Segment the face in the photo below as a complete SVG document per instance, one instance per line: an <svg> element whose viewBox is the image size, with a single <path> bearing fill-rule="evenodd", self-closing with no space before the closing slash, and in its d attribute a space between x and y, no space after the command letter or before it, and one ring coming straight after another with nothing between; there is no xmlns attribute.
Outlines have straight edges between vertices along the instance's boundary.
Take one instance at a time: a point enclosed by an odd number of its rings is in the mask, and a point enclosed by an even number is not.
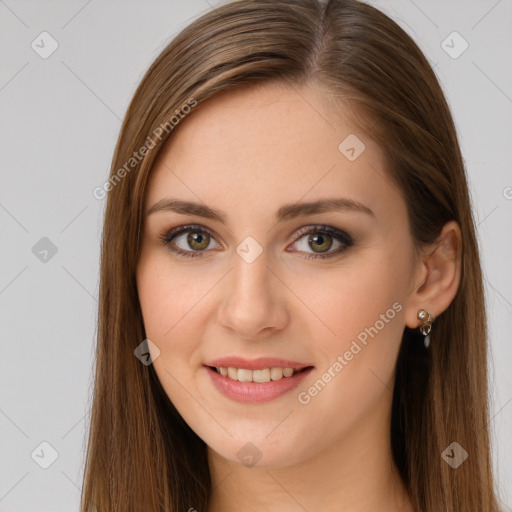
<svg viewBox="0 0 512 512"><path fill-rule="evenodd" d="M405 323L404 313L414 269L405 202L387 175L382 150L341 115L332 120L318 88L290 89L269 84L215 96L188 115L159 155L151 174L145 199L144 237L137 272L137 285L147 337L155 345L153 365L165 391L183 418L218 457L244 464L251 459L262 467L283 467L312 457L343 439L365 424L369 429L382 428L390 408L395 363Z"/></svg>

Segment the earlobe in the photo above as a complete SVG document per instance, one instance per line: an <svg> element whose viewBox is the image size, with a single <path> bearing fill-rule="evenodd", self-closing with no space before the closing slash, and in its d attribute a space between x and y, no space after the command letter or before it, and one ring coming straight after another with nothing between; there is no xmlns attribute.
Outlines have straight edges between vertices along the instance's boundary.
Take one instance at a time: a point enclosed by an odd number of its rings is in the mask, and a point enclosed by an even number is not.
<svg viewBox="0 0 512 512"><path fill-rule="evenodd" d="M424 250L420 261L422 278L410 296L406 314L406 325L411 328L417 328L422 324L417 315L419 310L424 309L435 318L448 308L456 295L460 283L461 275L462 238L460 227L456 221L449 221L443 228L436 242Z"/></svg>

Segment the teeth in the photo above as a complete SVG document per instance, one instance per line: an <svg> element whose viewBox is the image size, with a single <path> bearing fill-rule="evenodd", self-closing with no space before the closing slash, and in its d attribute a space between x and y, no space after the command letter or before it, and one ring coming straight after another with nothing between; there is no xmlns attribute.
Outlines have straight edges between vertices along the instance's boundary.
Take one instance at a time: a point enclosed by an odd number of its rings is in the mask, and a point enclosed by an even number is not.
<svg viewBox="0 0 512 512"><path fill-rule="evenodd" d="M216 368L217 372L233 380L237 380L241 382L251 382L264 383L290 377L297 371L292 368L281 368L277 367L273 368L267 368L254 370L230 367L226 368L224 367Z"/></svg>
<svg viewBox="0 0 512 512"><path fill-rule="evenodd" d="M293 375L293 369L291 368L284 368L283 371L283 376L285 377L289 377Z"/></svg>
<svg viewBox="0 0 512 512"><path fill-rule="evenodd" d="M257 382L261 383L268 382L271 380L270 371L269 367L265 369L259 370L253 370L252 373L252 378L253 382ZM251 371L249 370L245 370L249 372ZM239 373L240 375L240 371L239 369Z"/></svg>
<svg viewBox="0 0 512 512"><path fill-rule="evenodd" d="M281 379L283 376L283 369L281 368L271 368L270 373L271 380L273 380L273 381Z"/></svg>
<svg viewBox="0 0 512 512"><path fill-rule="evenodd" d="M238 381L243 382L251 382L253 379L253 374L252 370L246 369L237 369L239 370L234 369L237 373L237 377Z"/></svg>

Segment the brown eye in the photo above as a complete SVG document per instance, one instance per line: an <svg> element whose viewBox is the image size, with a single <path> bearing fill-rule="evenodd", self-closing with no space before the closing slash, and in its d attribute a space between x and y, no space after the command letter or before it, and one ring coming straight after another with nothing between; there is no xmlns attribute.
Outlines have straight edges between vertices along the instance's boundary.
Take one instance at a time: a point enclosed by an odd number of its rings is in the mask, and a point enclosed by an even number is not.
<svg viewBox="0 0 512 512"><path fill-rule="evenodd" d="M210 234L203 232L189 232L187 238L187 242L189 247L195 250L202 250L206 249L209 245L210 241Z"/></svg>
<svg viewBox="0 0 512 512"><path fill-rule="evenodd" d="M354 244L352 237L343 231L327 226L317 225L304 227L296 234L298 238L294 244L300 253L304 253L303 258L308 259L322 258L323 259L339 255ZM160 238L164 244L168 245L170 251L181 256L190 257L205 256L209 253L209 249L222 247L215 240L213 234L205 227L193 225L175 227Z"/></svg>
<svg viewBox="0 0 512 512"><path fill-rule="evenodd" d="M205 228L198 226L181 226L171 230L161 238L164 244L168 245L170 251L182 256L193 257L200 256L207 252L207 249L214 247L220 247L219 244L212 244L214 241L213 235Z"/></svg>
<svg viewBox="0 0 512 512"><path fill-rule="evenodd" d="M329 250L333 244L332 238L330 235L322 234L315 234L308 237L308 243L311 248L316 251L321 252L325 252Z"/></svg>
<svg viewBox="0 0 512 512"><path fill-rule="evenodd" d="M346 233L337 229L322 225L320 226L308 226L299 230L296 236L299 237L294 244L299 252L305 253L304 259L328 258L339 255L354 244L352 237ZM329 250L334 247L334 250Z"/></svg>

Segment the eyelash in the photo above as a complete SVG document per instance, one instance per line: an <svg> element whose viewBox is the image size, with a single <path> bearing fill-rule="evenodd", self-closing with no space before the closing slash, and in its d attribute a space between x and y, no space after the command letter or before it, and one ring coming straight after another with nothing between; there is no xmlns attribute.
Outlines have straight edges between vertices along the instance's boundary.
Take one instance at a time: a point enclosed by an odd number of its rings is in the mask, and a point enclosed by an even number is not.
<svg viewBox="0 0 512 512"><path fill-rule="evenodd" d="M295 235L297 238L296 242L306 235L311 234L327 234L345 246L344 248L331 252L323 254L319 253L307 253L309 256L303 256L304 259L324 259L336 256L343 252L354 244L352 237L348 234L337 229L324 225L315 225L311 226L306 226L300 229ZM214 234L205 227L198 225L187 225L174 228L170 230L158 238L166 245L170 245L174 238L184 233L190 232L205 233L214 239ZM186 257L202 257L205 250L200 251L194 250L187 251L179 248L170 248L171 251L178 255Z"/></svg>

